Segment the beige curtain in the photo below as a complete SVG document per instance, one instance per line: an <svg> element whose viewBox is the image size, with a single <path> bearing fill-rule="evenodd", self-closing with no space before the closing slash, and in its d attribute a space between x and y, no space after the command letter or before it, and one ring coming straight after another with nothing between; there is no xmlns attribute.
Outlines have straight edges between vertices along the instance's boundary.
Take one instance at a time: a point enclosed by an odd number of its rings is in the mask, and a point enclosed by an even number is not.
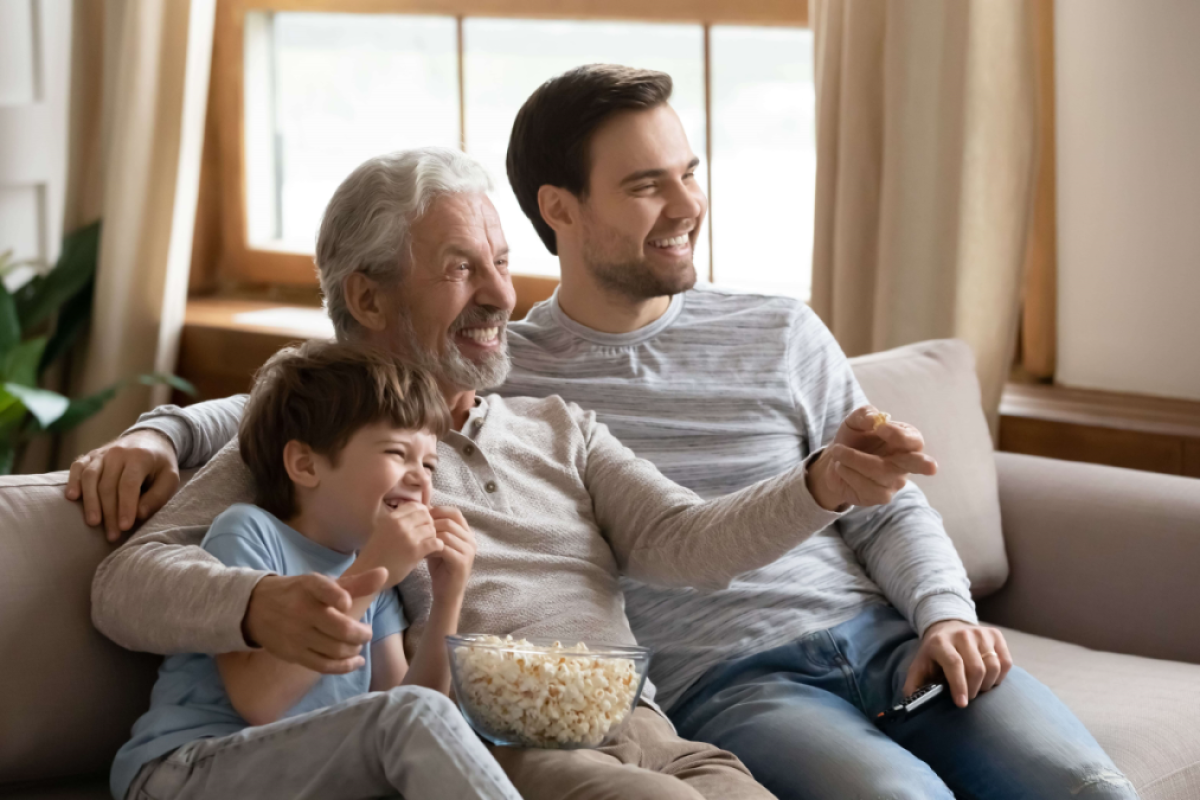
<svg viewBox="0 0 1200 800"><path fill-rule="evenodd" d="M101 217L103 225L93 317L74 389L75 394L90 393L136 373L173 371L184 312L198 187L216 0L75 0L71 125L66 217L66 230ZM164 389L135 386L122 393L102 412L68 437L62 454L66 460L112 438L151 405L168 397Z"/></svg>
<svg viewBox="0 0 1200 800"><path fill-rule="evenodd" d="M816 64L818 167L812 303L850 356L932 338L958 337L975 349L985 409L995 433L996 411L1014 350L1035 167L1036 95L1030 0L812 0Z"/></svg>

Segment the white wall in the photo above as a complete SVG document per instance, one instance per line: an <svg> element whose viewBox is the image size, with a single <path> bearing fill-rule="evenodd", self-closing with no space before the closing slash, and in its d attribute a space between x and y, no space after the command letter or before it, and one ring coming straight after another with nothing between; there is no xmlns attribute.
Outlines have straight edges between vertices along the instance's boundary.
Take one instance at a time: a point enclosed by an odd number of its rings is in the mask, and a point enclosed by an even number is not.
<svg viewBox="0 0 1200 800"><path fill-rule="evenodd" d="M0 252L12 249L17 257L55 260L59 250L62 227L67 149L71 15L71 0L0 0Z"/></svg>
<svg viewBox="0 0 1200 800"><path fill-rule="evenodd" d="M1058 240L1059 288L1058 313L1058 381L1064 385L1200 400L1200 1L1186 0L1056 0Z"/></svg>

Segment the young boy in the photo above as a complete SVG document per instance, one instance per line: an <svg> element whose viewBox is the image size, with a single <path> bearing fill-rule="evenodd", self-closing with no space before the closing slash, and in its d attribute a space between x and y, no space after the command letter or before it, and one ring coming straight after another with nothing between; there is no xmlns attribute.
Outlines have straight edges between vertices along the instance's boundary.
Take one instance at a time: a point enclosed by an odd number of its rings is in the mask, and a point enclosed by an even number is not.
<svg viewBox="0 0 1200 800"><path fill-rule="evenodd" d="M373 642L361 652L362 667L346 675L321 675L261 651L174 655L165 660L153 691L151 709L135 723L132 739L118 752L110 779L116 800L187 798L368 798L401 794L408 798L520 798L448 697L449 669L443 636L454 633L475 551L474 537L457 509L429 507L437 441L449 427L449 414L433 380L382 353L338 344L313 342L277 353L260 371L239 431L240 451L256 482L256 505L234 505L215 519L201 546L224 564L293 575L317 572L337 577L355 598L351 614L373 628ZM430 563L433 604L428 625L409 666L401 640L406 623L394 587L424 558Z"/></svg>

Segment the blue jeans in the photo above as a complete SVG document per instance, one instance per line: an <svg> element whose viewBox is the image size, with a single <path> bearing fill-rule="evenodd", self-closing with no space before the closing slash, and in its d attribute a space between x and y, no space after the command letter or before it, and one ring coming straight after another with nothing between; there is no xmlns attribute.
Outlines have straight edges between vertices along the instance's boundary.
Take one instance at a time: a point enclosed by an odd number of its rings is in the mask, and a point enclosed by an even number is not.
<svg viewBox="0 0 1200 800"><path fill-rule="evenodd" d="M736 754L763 785L783 800L838 800L845 798L1020 800L1067 798L1137 798L1137 793L1081 723L1048 688L1016 666L1001 684L958 710L946 693L910 720L877 726L873 719L900 700L907 670L920 639L901 615L891 607L876 607L845 623L766 652L717 665L706 673L670 713L682 737L710 743Z"/></svg>

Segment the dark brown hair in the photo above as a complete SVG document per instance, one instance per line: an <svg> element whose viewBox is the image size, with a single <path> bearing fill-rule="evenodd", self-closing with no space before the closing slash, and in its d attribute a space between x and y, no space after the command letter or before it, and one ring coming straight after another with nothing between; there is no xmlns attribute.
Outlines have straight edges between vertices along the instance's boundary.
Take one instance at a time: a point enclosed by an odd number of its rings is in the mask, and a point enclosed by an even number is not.
<svg viewBox="0 0 1200 800"><path fill-rule="evenodd" d="M435 382L429 375L380 350L364 346L323 341L312 341L277 352L259 370L239 428L239 449L256 482L256 503L285 521L297 514L294 487L282 461L285 445L293 439L306 444L335 463L350 438L362 427L384 420L404 429L429 431L440 438L450 429L450 414Z"/></svg>
<svg viewBox="0 0 1200 800"><path fill-rule="evenodd" d="M543 184L564 188L578 197L586 197L590 167L589 147L592 136L605 120L621 111L650 109L669 101L673 86L670 76L662 72L605 64L593 64L575 68L544 83L524 103L514 122L507 153L507 171L510 183L522 209L551 253L558 255L555 232L541 217L538 202L538 191Z"/></svg>

